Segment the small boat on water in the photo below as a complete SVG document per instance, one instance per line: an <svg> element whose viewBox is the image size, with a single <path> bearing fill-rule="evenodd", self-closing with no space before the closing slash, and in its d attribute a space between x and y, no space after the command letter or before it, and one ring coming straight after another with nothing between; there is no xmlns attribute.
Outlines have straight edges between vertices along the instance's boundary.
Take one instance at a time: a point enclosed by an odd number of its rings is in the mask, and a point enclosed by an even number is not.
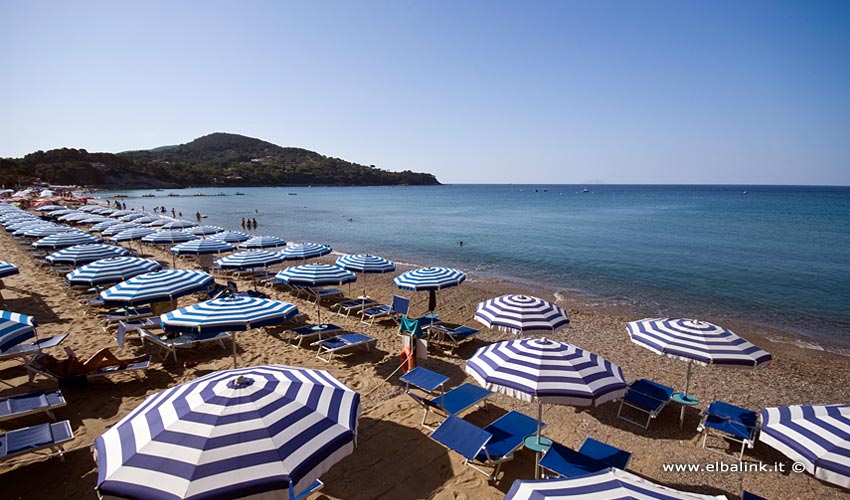
<svg viewBox="0 0 850 500"><path fill-rule="evenodd" d="M588 193L589 191L589 189L585 187L585 188L582 189L582 193Z"/></svg>
<svg viewBox="0 0 850 500"><path fill-rule="evenodd" d="M167 197L177 197L180 195L173 193L168 193Z"/></svg>
<svg viewBox="0 0 850 500"><path fill-rule="evenodd" d="M246 194L241 192L237 192L233 194L235 194L235 195L239 196L243 196Z"/></svg>
<svg viewBox="0 0 850 500"><path fill-rule="evenodd" d="M141 196L143 198L152 198L156 196L153 194L148 193Z"/></svg>
<svg viewBox="0 0 850 500"><path fill-rule="evenodd" d="M297 195L297 193L288 193L288 195L293 196L293 195Z"/></svg>

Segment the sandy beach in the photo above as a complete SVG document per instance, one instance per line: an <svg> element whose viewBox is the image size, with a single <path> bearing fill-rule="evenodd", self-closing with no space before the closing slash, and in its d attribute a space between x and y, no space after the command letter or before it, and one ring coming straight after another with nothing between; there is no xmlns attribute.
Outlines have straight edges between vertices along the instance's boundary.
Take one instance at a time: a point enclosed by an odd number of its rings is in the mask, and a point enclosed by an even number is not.
<svg viewBox="0 0 850 500"><path fill-rule="evenodd" d="M402 343L391 322L365 325L322 308L322 319L378 338L377 350L343 356L328 364L317 359L313 348L299 349L285 340L280 329L248 331L238 336L240 366L273 363L326 369L363 396L357 449L322 477L327 486L312 498L349 499L502 499L515 479L532 479L535 454L521 449L494 483L462 463L461 457L432 442L419 424L423 410L405 394L397 373L384 382L397 367ZM679 406L669 405L646 431L616 418L618 404L610 403L594 408L545 406L546 436L575 449L589 436L633 453L628 470L670 487L738 499L743 490L776 499L846 498L849 493L803 474L790 473L790 461L763 443L745 453L745 462L786 463L788 472L675 473L662 471L662 464L689 464L736 463L732 458L703 450L696 429L700 410L687 408L683 428L679 428ZM70 419L75 436L63 463L56 458L39 459L33 454L19 456L13 465L0 464L5 499L94 498L97 472L90 448L93 440L153 393L214 371L232 367L231 351L212 344L196 349L180 351L180 363L156 357L144 381L123 375L95 381L83 388L63 389L69 405L56 413L59 419ZM721 323L774 355L772 364L756 371L695 366L691 390L705 407L716 398L751 409L792 404L842 403L850 401L848 358L828 352L804 349L792 344L769 341L777 333L747 324ZM686 363L659 356L629 341L625 324L649 314L626 313L590 304L580 297L555 297L551 292L504 281L486 281L471 275L463 285L438 292L438 310L445 321L479 327L472 319L476 303L502 293L532 293L566 308L573 322L556 337L598 354L621 366L628 381L645 377L681 390L684 386ZM38 267L18 242L4 232L0 237L3 259L18 265L21 274L4 279L2 308L36 316L39 336L70 332L65 344L83 358L103 347L118 348L112 334L102 329L97 317L83 306L52 269ZM514 336L483 328L476 341L450 353L433 347L422 365L450 376L450 388L470 379L464 373L464 362L479 346ZM56 387L56 382L39 377L31 384L20 361L0 362L0 377L15 387L3 386L0 397ZM490 397L488 408L467 412L465 419L483 426L512 408L536 416L536 407L499 394ZM383 303L399 292L391 283L393 275L358 275L358 281L345 289L349 297L361 294L366 286L369 295ZM272 297L293 303L316 322L316 305L279 291L270 291ZM46 421L43 414L0 423L3 431ZM127 356L156 352L130 339L121 354ZM412 313L424 312L428 295L420 292L412 301ZM145 252L166 263L171 263L167 253L146 247ZM178 261L178 267L194 267L192 259ZM180 306L191 304L198 298L183 297ZM250 281L239 280L240 289L250 288ZM196 367L184 368L183 361L197 362ZM700 319L712 322L711 310ZM320 259L330 263L335 257Z"/></svg>

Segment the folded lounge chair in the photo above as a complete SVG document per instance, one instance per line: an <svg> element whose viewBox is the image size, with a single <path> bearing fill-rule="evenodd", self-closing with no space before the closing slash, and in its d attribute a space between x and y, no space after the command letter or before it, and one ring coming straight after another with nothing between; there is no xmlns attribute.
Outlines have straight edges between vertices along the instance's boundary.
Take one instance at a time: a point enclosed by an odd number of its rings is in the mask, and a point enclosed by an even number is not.
<svg viewBox="0 0 850 500"><path fill-rule="evenodd" d="M42 412L46 413L50 419L55 421L55 417L52 410L66 406L66 401L59 390L50 392L37 392L8 397L0 400L0 421L8 420Z"/></svg>
<svg viewBox="0 0 850 500"><path fill-rule="evenodd" d="M312 324L290 329L290 340L293 341L297 340L296 347L300 348L305 341L310 342L317 340L321 340L323 336L327 337L342 333L343 329L339 325L323 323L325 324Z"/></svg>
<svg viewBox="0 0 850 500"><path fill-rule="evenodd" d="M4 351L0 351L0 361L21 357L28 357L37 354L43 349L58 346L68 335L68 333L61 333L48 338L37 340L31 343L19 344Z"/></svg>
<svg viewBox="0 0 850 500"><path fill-rule="evenodd" d="M355 348L360 348L369 351L371 346L377 343L377 339L361 333L345 333L324 340L316 341L310 345L318 345L317 358L330 363L335 353Z"/></svg>
<svg viewBox="0 0 850 500"><path fill-rule="evenodd" d="M217 342L223 349L227 348L223 341L226 339L232 339L231 335L226 332L206 335L192 334L185 334L172 339L167 339L152 333L141 327L138 331L143 343L149 342L160 348L160 356L164 361L168 356L168 354L172 354L176 364L177 361L177 353L178 349L194 347L202 343L211 342Z"/></svg>
<svg viewBox="0 0 850 500"><path fill-rule="evenodd" d="M630 453L588 437L578 451L558 443L553 443L540 460L539 465L545 472L546 477L574 477L600 471L612 467L625 470L631 457Z"/></svg>
<svg viewBox="0 0 850 500"><path fill-rule="evenodd" d="M648 429L650 423L672 399L674 389L646 379L639 379L630 384L623 398L621 399L617 417L621 419ZM625 406L647 415L646 420L642 421L633 420L623 415L623 407Z"/></svg>
<svg viewBox="0 0 850 500"><path fill-rule="evenodd" d="M449 416L456 415L486 400L493 393L477 385L467 382L445 393L444 385L450 378L422 367L417 367L401 377L400 380L406 383L406 393L425 409L421 424L425 428L432 430L434 429L426 423L430 410L438 410ZM434 397L422 396L409 391L411 385L431 395L439 388L439 396Z"/></svg>
<svg viewBox="0 0 850 500"><path fill-rule="evenodd" d="M501 464L514 458L514 453L523 443L524 438L537 431L537 420L516 411L511 411L482 429L453 415L449 415L445 421L430 435L431 439L458 453L466 459L464 463L494 481L499 473ZM484 470L480 466L493 467L492 473Z"/></svg>
<svg viewBox="0 0 850 500"><path fill-rule="evenodd" d="M743 455L746 447L752 448L754 444L758 427L758 414L753 411L720 401L714 401L707 409L703 410L703 416L697 430L704 433L702 447L707 450L727 454L719 449L706 448L706 441L712 430L719 436L737 443L741 443L739 461L743 459Z"/></svg>
<svg viewBox="0 0 850 500"><path fill-rule="evenodd" d="M109 376L122 373L129 373L139 379L143 377L151 362L151 358L149 355L145 360L130 364L125 367L115 366L105 367L89 373L67 377L59 376L40 364L40 355L36 355L27 362L25 366L29 373L29 380L31 383L38 374L59 381L59 387L84 385L86 381L96 378Z"/></svg>
<svg viewBox="0 0 850 500"><path fill-rule="evenodd" d="M154 316L154 313L151 307L125 307L107 313L104 318L104 326L116 325L120 321L129 321L147 318Z"/></svg>
<svg viewBox="0 0 850 500"><path fill-rule="evenodd" d="M330 307L335 310L337 314L348 316L354 312L359 312L367 308L373 307L379 305L376 301L368 297L364 297L362 298L352 299L336 303Z"/></svg>
<svg viewBox="0 0 850 500"><path fill-rule="evenodd" d="M69 421L65 420L57 423L46 423L10 431L0 436L0 459L4 459L25 453L35 451L49 447L53 452L59 454L60 458L64 461L62 443L72 440L74 436Z"/></svg>
<svg viewBox="0 0 850 500"><path fill-rule="evenodd" d="M363 309L360 313L362 322L370 324L374 324L375 319L379 318L388 317L395 320L397 318L407 314L410 306L410 299L400 296L394 295L393 300L391 305L382 305Z"/></svg>
<svg viewBox="0 0 850 500"><path fill-rule="evenodd" d="M324 302L326 301L343 297L343 291L336 288L326 288L304 287L303 292L308 300L318 303Z"/></svg>

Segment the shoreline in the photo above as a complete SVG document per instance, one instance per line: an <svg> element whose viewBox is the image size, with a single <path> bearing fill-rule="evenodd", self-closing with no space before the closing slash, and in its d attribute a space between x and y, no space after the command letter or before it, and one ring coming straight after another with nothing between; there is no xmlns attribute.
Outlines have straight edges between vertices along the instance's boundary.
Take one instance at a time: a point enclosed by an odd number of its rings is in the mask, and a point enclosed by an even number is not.
<svg viewBox="0 0 850 500"><path fill-rule="evenodd" d="M317 360L313 347L300 349L289 343L280 329L253 330L238 335L239 366L273 363L325 369L363 396L358 449L321 477L327 486L322 492L329 499L368 500L382 498L447 500L453 498L501 500L515 479L531 479L535 454L519 449L514 460L502 466L503 478L496 484L464 465L460 457L431 441L420 425L423 409L404 394L404 385L392 374L398 363L401 342L391 321L368 326L351 317L336 316L325 306L317 318L317 305L282 292L265 290L274 298L295 304L313 322L331 322L378 339L372 352L356 352L327 363ZM696 432L699 410L690 409L680 430L678 408L665 409L646 431L616 418L618 404L610 403L593 408L548 405L544 412L548 437L575 449L589 436L633 453L629 471L677 489L736 497L745 489L769 498L845 498L846 492L806 475L754 474L664 473L663 463L715 463L719 457L700 448L701 436ZM140 381L126 376L92 382L89 387L63 390L69 406L58 411L57 419L70 419L76 438L66 446L66 462L42 459L0 468L10 499L69 497L94 500L97 469L87 448L92 441L154 393L213 371L232 367L231 348L212 345L180 351L178 363L155 357L146 378ZM844 357L764 341L742 326L737 332L775 355L772 364L754 371L695 366L691 390L706 404L716 398L753 409L786 404L836 403L850 401L849 368ZM22 272L5 280L4 301L9 309L37 316L40 336L70 332L64 345L87 357L103 347L117 348L111 332L100 329L97 315L87 311L63 285L61 275L37 265L9 234L0 237L0 249ZM624 323L637 317L584 305L580 297L561 296L572 322L555 337L597 354L622 367L628 381L646 377L674 388L682 388L687 364L655 354L629 341ZM506 293L531 293L556 301L552 292L518 283L484 278L473 273L462 285L437 292L437 310L444 321L482 327L471 319L478 301ZM448 352L434 345L421 365L451 377L447 389L468 381L463 363L481 346L515 336L481 327L473 343ZM400 291L392 285L392 278L405 268L402 264L395 274L358 274L355 284L339 287L350 297L364 292L384 304L396 293L411 297L411 315L427 308L427 294ZM536 406L496 393L486 409L471 410L462 417L482 427L511 409L535 416ZM0 389L0 396L54 388L56 383L40 377L28 384L26 371L18 362L0 362L3 379L16 387ZM744 461L787 462L783 456L761 443L745 454ZM155 354L154 349L129 339L121 356ZM41 422L37 415L24 420L0 423L0 432ZM170 263L168 249L146 246L143 253ZM62 469L61 480L32 484L36 478L55 474ZM195 259L178 259L178 268L197 268ZM249 289L250 281L236 277L239 289ZM196 302L199 298L181 297L179 307ZM373 470L390 470L394 473L374 478ZM337 255L329 255L317 261L334 262ZM196 362L198 366L186 367L184 361ZM58 347L50 353L62 357Z"/></svg>

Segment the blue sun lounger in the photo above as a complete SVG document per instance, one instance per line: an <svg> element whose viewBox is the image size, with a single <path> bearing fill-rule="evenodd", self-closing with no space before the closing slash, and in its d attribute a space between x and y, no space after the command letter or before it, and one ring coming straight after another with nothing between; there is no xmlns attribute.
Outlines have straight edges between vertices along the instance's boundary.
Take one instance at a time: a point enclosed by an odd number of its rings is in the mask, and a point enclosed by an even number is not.
<svg viewBox="0 0 850 500"><path fill-rule="evenodd" d="M646 429L649 427L651 420L655 418L671 400L675 391L671 388L647 379L640 379L631 383L627 389L623 398L621 399L617 417L628 422L638 425ZM645 421L632 420L622 414L624 405L625 406L647 415Z"/></svg>
<svg viewBox="0 0 850 500"><path fill-rule="evenodd" d="M465 458L465 464L495 481L502 463L513 459L515 451L522 446L524 438L537 431L537 420L516 411L511 411L482 429L451 414L430 436L431 439L456 452ZM492 472L482 469L481 466L493 467Z"/></svg>
<svg viewBox="0 0 850 500"><path fill-rule="evenodd" d="M346 300L332 305L331 308L335 310L336 314L348 316L354 312L359 312L365 309L377 306L378 305L377 301L368 297Z"/></svg>
<svg viewBox="0 0 850 500"><path fill-rule="evenodd" d="M39 374L58 381L60 387L85 385L88 380L100 377L104 377L122 373L128 373L133 375L138 379L142 379L151 362L152 356L148 356L142 361L130 364L125 367L114 366L106 367L84 374L67 377L62 377L52 372L40 363L40 357L36 355L26 363L25 367L28 371L29 380L30 384L35 378Z"/></svg>
<svg viewBox="0 0 850 500"><path fill-rule="evenodd" d="M394 295L393 300L391 305L383 305L367 308L360 311L362 322L372 325L377 318L388 317L394 320L409 313L410 300L404 297ZM369 322L366 321L368 318Z"/></svg>
<svg viewBox="0 0 850 500"><path fill-rule="evenodd" d="M312 325L306 325L288 330L290 333L290 340L293 341L297 340L296 347L301 348L304 341L312 341L316 339L321 340L323 336L331 336L343 332L343 330L340 326L333 324L314 324Z"/></svg>
<svg viewBox="0 0 850 500"><path fill-rule="evenodd" d="M451 327L444 324L436 324L428 328L428 335L430 340L436 343L446 345L452 352L460 346L473 340L475 336L479 333L478 329L460 325L455 327Z"/></svg>
<svg viewBox="0 0 850 500"><path fill-rule="evenodd" d="M43 412L47 414L50 419L55 421L55 417L52 411L53 410L66 406L66 400L59 390L50 392L37 392L13 396L6 398L0 400L0 421L12 419Z"/></svg>
<svg viewBox="0 0 850 500"><path fill-rule="evenodd" d="M64 461L62 444L73 439L74 435L68 420L55 423L46 423L10 431L0 436L0 460L9 458L14 456L47 448L60 455L60 459Z"/></svg>
<svg viewBox="0 0 850 500"><path fill-rule="evenodd" d="M477 385L467 382L445 393L444 385L449 379L449 377L422 367L417 367L399 378L406 384L406 393L425 409L421 424L425 428L432 430L434 429L426 423L430 410L438 410L450 416L458 414L482 402L492 394L492 392ZM431 395L439 388L439 396L431 397L423 396L410 391L411 385Z"/></svg>
<svg viewBox="0 0 850 500"><path fill-rule="evenodd" d="M720 437L741 444L739 461L743 459L745 447L753 448L758 427L758 416L756 412L721 401L714 401L707 409L703 410L703 416L697 430L704 433L702 447L710 451L727 454L721 450L710 447L706 448L706 441L712 430Z"/></svg>
<svg viewBox="0 0 850 500"><path fill-rule="evenodd" d="M329 363L337 352L354 348L361 348L369 351L371 346L377 343L377 339L361 333L345 333L323 340L317 341L310 345L318 345L317 358Z"/></svg>
<svg viewBox="0 0 850 500"><path fill-rule="evenodd" d="M554 443L539 461L539 465L545 472L545 477L574 477L579 476L613 467L625 470L631 457L630 453L588 437L578 451L558 443Z"/></svg>
<svg viewBox="0 0 850 500"><path fill-rule="evenodd" d="M27 357L37 354L44 349L57 346L68 336L68 333L62 333L44 339L40 339L30 343L16 345L4 351L0 351L0 361L21 357Z"/></svg>

